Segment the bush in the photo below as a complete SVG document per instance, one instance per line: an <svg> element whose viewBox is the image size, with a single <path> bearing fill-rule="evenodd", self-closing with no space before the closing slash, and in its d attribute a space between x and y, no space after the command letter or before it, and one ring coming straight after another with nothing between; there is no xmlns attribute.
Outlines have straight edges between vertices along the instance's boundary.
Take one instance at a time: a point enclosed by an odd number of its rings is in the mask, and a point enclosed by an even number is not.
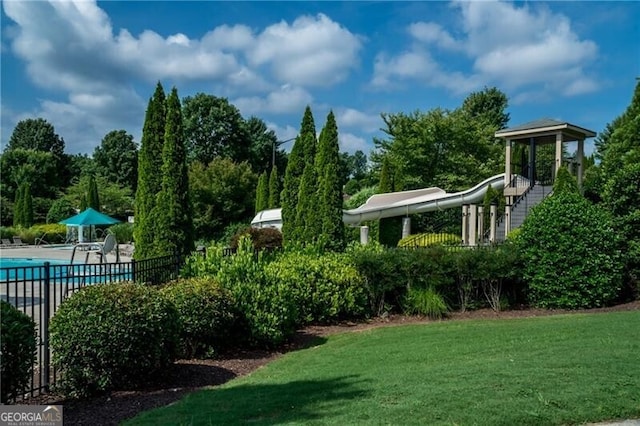
<svg viewBox="0 0 640 426"><path fill-rule="evenodd" d="M592 205L581 195L569 192L562 192L551 196L534 208L523 224L518 241L522 254L524 275L529 285L529 297L533 305L545 308L563 308L574 309L606 306L615 300L621 288L622 267L623 263L620 248L620 238L613 225L610 215L600 207Z"/></svg>
<svg viewBox="0 0 640 426"><path fill-rule="evenodd" d="M428 247L436 245L442 245L446 246L461 245L462 242L460 237L452 234L442 233L424 233L422 234L410 235L402 239L398 243L398 247Z"/></svg>
<svg viewBox="0 0 640 426"><path fill-rule="evenodd" d="M438 290L447 288L453 283L450 257L445 249L438 247L433 247L428 249L413 250L397 249L375 250L353 250L349 252L357 268L364 278L369 297L372 312L376 315L380 315L385 312L402 310L408 288L430 288Z"/></svg>
<svg viewBox="0 0 640 426"><path fill-rule="evenodd" d="M30 228L35 233L37 242L40 244L58 244L66 242L67 229L66 225L54 223L49 224L45 224L35 225Z"/></svg>
<svg viewBox="0 0 640 426"><path fill-rule="evenodd" d="M233 249L237 249L239 240L242 236L247 235L250 237L254 248L259 250L266 248L282 248L282 235L281 231L275 228L255 228L250 226L238 231L231 239L230 245Z"/></svg>
<svg viewBox="0 0 640 426"><path fill-rule="evenodd" d="M449 309L444 299L437 291L432 288L410 288L407 294L405 302L405 312L409 314L415 314L424 315L432 319L440 319L445 316Z"/></svg>
<svg viewBox="0 0 640 426"><path fill-rule="evenodd" d="M180 337L179 356L183 358L204 357L211 357L215 352L232 345L234 336L234 327L237 321L237 316L231 294L220 286L213 278L191 278L177 281L169 284L162 289L162 293L173 303L179 315L180 331Z"/></svg>
<svg viewBox="0 0 640 426"><path fill-rule="evenodd" d="M4 404L15 399L23 393L33 374L33 368L36 358L36 325L32 319L5 301L0 301L0 347L1 369L1 397L0 401Z"/></svg>
<svg viewBox="0 0 640 426"><path fill-rule="evenodd" d="M369 311L367 296L363 279L348 257L342 254L328 252L320 256L308 253L296 252L287 252L274 261L265 266L265 272L271 282L277 282L289 290L298 309L296 321L298 325L313 323L325 323L339 320L363 317Z"/></svg>
<svg viewBox="0 0 640 426"><path fill-rule="evenodd" d="M225 289L231 293L240 318L238 335L244 339L243 343L255 346L273 347L281 343L296 330L297 307L293 299L291 290L283 283L271 279L264 273L267 260L263 251L255 253L249 236L240 237L238 249L234 255L226 256L224 247L219 244L207 248L206 255L196 254L189 256L181 273L182 277L212 277Z"/></svg>
<svg viewBox="0 0 640 426"><path fill-rule="evenodd" d="M76 214L73 204L68 198L63 197L58 199L52 203L50 207L46 216L46 222L49 224L55 224Z"/></svg>
<svg viewBox="0 0 640 426"><path fill-rule="evenodd" d="M127 283L116 283L85 287L63 302L50 322L50 341L53 352L53 363L62 373L59 390L63 393L73 397L90 395L114 389L131 388L143 384L154 374L169 366L175 358L178 335L178 315L173 305L161 295L157 289L139 284Z"/></svg>
<svg viewBox="0 0 640 426"><path fill-rule="evenodd" d="M107 232L113 235L118 243L131 243L133 240L133 223L119 223L109 227Z"/></svg>

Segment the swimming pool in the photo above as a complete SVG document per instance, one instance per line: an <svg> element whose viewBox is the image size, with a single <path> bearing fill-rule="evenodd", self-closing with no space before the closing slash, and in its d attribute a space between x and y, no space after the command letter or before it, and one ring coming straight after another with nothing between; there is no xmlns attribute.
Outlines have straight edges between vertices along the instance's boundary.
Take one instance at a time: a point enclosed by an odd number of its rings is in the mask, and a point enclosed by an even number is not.
<svg viewBox="0 0 640 426"><path fill-rule="evenodd" d="M60 276L62 268L54 266L59 265L68 265L70 262L56 259L34 258L14 258L0 257L0 281L13 280L36 280L44 275L44 262L50 262L49 273L51 277Z"/></svg>

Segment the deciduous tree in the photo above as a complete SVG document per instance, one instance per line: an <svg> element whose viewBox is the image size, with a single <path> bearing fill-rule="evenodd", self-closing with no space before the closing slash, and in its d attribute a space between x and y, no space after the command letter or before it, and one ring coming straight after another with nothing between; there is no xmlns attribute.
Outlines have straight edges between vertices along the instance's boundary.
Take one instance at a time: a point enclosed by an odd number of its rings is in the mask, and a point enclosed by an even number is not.
<svg viewBox="0 0 640 426"><path fill-rule="evenodd" d="M95 148L93 156L97 172L104 176L111 182L128 187L135 191L137 183L137 177L138 155L137 148L132 135L128 134L125 130L113 130L105 135L100 145Z"/></svg>

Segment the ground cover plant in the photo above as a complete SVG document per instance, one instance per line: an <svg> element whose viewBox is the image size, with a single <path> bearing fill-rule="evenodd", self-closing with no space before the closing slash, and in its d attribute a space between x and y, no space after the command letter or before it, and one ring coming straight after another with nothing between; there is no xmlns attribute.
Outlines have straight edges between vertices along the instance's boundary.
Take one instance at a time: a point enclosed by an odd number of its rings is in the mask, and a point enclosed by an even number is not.
<svg viewBox="0 0 640 426"><path fill-rule="evenodd" d="M292 353L247 376L219 387L190 394L178 403L142 414L126 423L130 425L173 424L237 424L249 422L259 424L299 423L322 424L519 424L575 424L640 416L640 366L637 362L637 354L640 349L640 311L561 315L547 317L446 322L374 329L331 336L323 345Z"/></svg>

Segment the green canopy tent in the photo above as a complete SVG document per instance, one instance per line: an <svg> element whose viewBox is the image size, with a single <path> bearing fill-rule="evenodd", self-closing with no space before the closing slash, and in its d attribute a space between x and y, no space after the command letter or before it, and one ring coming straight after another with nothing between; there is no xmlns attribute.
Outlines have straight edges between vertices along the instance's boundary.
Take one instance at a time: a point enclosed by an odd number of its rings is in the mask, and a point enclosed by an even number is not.
<svg viewBox="0 0 640 426"><path fill-rule="evenodd" d="M78 240L80 243L84 242L83 229L86 226L92 227L96 225L110 225L122 222L121 221L99 212L91 208L87 208L86 210L76 215L61 221L58 223L66 225L69 227L78 227Z"/></svg>

